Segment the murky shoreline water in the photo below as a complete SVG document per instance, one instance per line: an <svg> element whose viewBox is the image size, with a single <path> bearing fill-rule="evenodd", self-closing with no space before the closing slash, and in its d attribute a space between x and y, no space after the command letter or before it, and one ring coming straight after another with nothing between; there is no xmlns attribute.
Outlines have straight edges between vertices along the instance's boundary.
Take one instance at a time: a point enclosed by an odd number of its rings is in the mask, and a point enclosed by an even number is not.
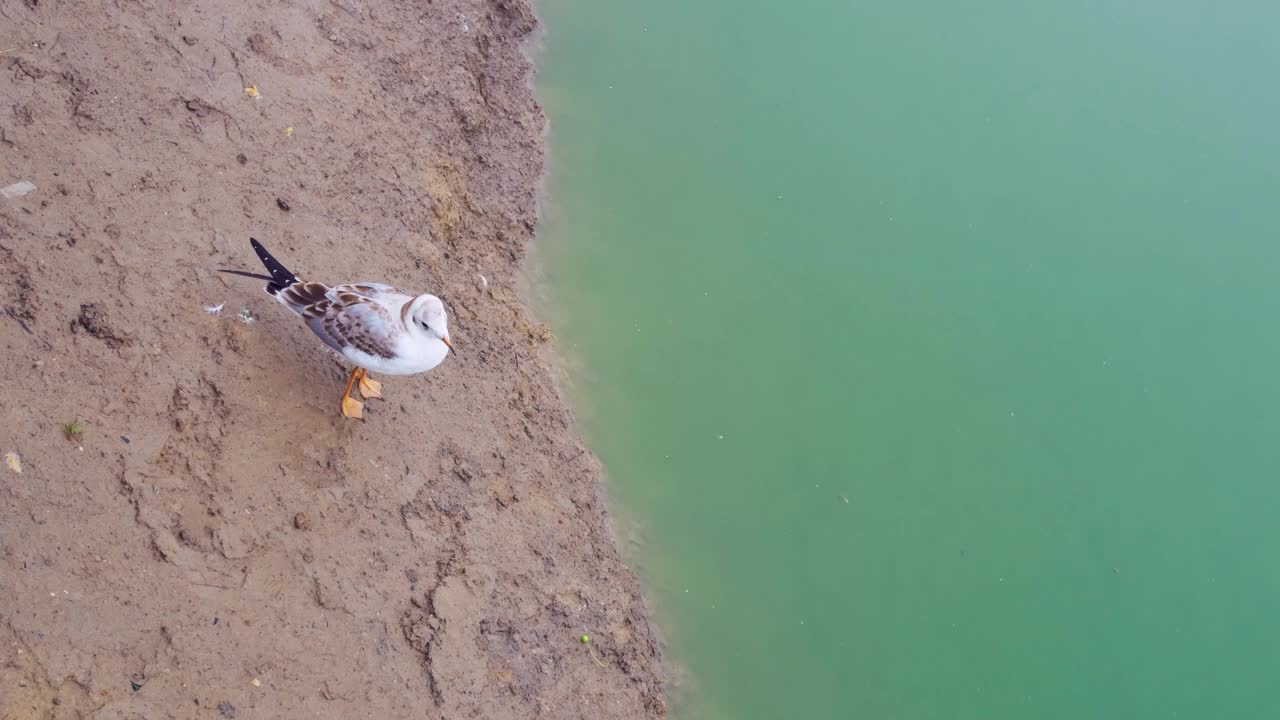
<svg viewBox="0 0 1280 720"><path fill-rule="evenodd" d="M968 6L691 3L547 2L540 88L552 125L551 205L542 232L552 303L564 345L579 361L573 390L590 441L605 463L616 504L646 530L636 559L653 593L675 662L690 672L677 717L1015 718L1269 716L1279 710L1267 677L1280 575L1268 560L1280 541L1271 513L1277 502L1280 341L1268 330L1277 311L1274 190L1280 150L1270 125L1280 100L1268 91L1280 54L1267 35L1279 12L1265 6L1208 10L1186 3L1077 4L1047 10L1005 0Z"/></svg>

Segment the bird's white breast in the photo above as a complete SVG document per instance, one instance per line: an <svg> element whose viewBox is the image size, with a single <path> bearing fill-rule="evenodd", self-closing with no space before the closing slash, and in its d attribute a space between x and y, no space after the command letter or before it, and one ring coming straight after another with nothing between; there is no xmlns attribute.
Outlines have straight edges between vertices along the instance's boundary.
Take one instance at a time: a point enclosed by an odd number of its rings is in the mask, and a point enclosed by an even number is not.
<svg viewBox="0 0 1280 720"><path fill-rule="evenodd" d="M430 370L442 363L449 351L446 345L438 339L405 334L400 336L396 344L395 357L387 358L369 354L351 347L344 348L343 355L357 365L375 373L395 375L412 375Z"/></svg>

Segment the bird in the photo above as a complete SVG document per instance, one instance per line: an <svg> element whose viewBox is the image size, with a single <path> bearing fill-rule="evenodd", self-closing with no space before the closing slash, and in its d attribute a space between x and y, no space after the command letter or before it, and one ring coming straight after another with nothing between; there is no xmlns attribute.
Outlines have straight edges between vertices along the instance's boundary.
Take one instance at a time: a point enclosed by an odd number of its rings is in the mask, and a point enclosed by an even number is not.
<svg viewBox="0 0 1280 720"><path fill-rule="evenodd" d="M382 399L381 383L370 378L369 371L389 375L413 375L428 371L441 364L454 349L449 337L447 313L442 299L432 294L412 295L385 283L360 282L330 286L301 280L270 254L258 240L250 238L251 246L269 273L265 275L232 269L219 269L225 273L267 281L266 292L305 321L309 328L332 350L354 365L340 403L340 413L343 417L363 420L363 403L351 397L352 386L357 384L362 399Z"/></svg>

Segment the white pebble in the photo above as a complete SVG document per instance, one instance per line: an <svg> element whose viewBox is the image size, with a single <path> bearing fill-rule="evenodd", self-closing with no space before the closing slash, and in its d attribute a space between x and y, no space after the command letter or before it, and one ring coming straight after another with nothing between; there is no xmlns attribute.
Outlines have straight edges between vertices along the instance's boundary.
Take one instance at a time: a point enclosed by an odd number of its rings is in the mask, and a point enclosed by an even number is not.
<svg viewBox="0 0 1280 720"><path fill-rule="evenodd" d="M35 185L29 181L23 180L8 186L0 188L0 195L7 199L15 199L23 196L37 189Z"/></svg>

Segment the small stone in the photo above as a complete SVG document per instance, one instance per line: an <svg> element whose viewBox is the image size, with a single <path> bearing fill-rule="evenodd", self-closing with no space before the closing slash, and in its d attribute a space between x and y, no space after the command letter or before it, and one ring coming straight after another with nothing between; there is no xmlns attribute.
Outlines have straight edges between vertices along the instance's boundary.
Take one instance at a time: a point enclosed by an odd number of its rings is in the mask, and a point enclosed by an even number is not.
<svg viewBox="0 0 1280 720"><path fill-rule="evenodd" d="M276 203L279 208L284 211L290 211L291 208L288 202L282 198L277 198Z"/></svg>
<svg viewBox="0 0 1280 720"><path fill-rule="evenodd" d="M132 689L135 693L141 690L142 684L136 681L131 680L130 683Z"/></svg>
<svg viewBox="0 0 1280 720"><path fill-rule="evenodd" d="M247 164L247 156L243 153L239 153L236 157L237 162L242 165Z"/></svg>
<svg viewBox="0 0 1280 720"><path fill-rule="evenodd" d="M35 185L29 181L24 180L13 184L0 188L0 195L5 199L14 199L19 198L37 189Z"/></svg>
<svg viewBox="0 0 1280 720"><path fill-rule="evenodd" d="M237 711L235 706L229 702L222 702L217 705L218 712L224 717L229 718L235 718L237 715Z"/></svg>
<svg viewBox="0 0 1280 720"><path fill-rule="evenodd" d="M311 529L311 521L308 515L303 512L299 512L294 515L293 524L296 529L305 531Z"/></svg>

